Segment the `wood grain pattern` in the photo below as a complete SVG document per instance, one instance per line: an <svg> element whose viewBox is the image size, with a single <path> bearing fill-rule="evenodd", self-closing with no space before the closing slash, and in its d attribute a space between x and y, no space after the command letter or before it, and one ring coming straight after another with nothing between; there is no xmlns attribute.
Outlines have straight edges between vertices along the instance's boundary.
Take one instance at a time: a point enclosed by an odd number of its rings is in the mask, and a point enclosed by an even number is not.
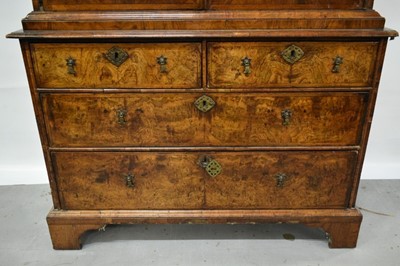
<svg viewBox="0 0 400 266"><path fill-rule="evenodd" d="M302 29L306 28L311 30L322 29L343 29L347 30L356 29L383 29L385 21L376 11L370 10L288 10L261 11L257 10L231 11L227 10L221 11L216 10L207 12L187 11L162 11L154 12L144 11L138 12L132 11L114 12L34 12L28 15L22 22L24 30L73 30L80 31L85 30L98 31L111 30L129 30L134 35L137 30L145 30L149 31L158 30L219 30L223 31L232 30L245 30L249 32L265 29L271 30L276 29Z"/></svg>
<svg viewBox="0 0 400 266"><path fill-rule="evenodd" d="M112 44L33 44L32 47L38 87L51 88L161 88L197 88L201 86L200 74L201 70L201 43L147 44L122 44L114 43ZM118 67L112 64L104 55L113 47L119 47L128 53L129 57L123 64ZM70 56L76 60L76 75L68 74L66 61ZM161 72L156 59L162 55L167 57L167 73Z"/></svg>
<svg viewBox="0 0 400 266"><path fill-rule="evenodd" d="M211 9L361 9L366 7L365 0L300 0L278 0L280 1L272 0L209 0L209 4Z"/></svg>
<svg viewBox="0 0 400 266"><path fill-rule="evenodd" d="M58 177L58 183L63 209L71 210L98 209L204 209L283 208L335 208L346 207L356 152L314 152L310 153L294 152L281 153L277 152L260 153L252 152L222 153L212 152L206 154L219 162L223 169L221 174L211 178L198 163L204 154L195 152L139 153L125 153L55 152L53 156ZM124 175L132 174L136 177L134 189L127 187ZM280 173L285 173L287 178L282 187L278 187L275 176Z"/></svg>
<svg viewBox="0 0 400 266"><path fill-rule="evenodd" d="M46 116L47 127L52 146L90 146L161 146L190 146L204 143L204 123L199 112L195 107L194 103L199 94L185 94L181 93L161 94L154 93L136 94L113 94L48 94L42 96L43 106ZM121 126L118 122L117 109L126 110L126 124Z"/></svg>
<svg viewBox="0 0 400 266"><path fill-rule="evenodd" d="M372 42L296 42L292 43L284 42L277 43L273 42L251 42L247 43L240 42L236 43L210 43L208 50L210 61L208 74L210 87L250 87L248 88L281 86L292 87L337 87L360 86L371 86L374 66L378 47L378 43ZM281 53L293 44L301 48L304 52L304 56L298 61L293 64L288 63L282 58ZM246 56L251 58L251 74L245 75L241 60ZM333 61L336 56L343 57L343 62L338 73L332 73Z"/></svg>
<svg viewBox="0 0 400 266"><path fill-rule="evenodd" d="M356 152L288 152L284 153L271 152L267 153L214 153L210 154L223 168L223 173L213 178L208 178L205 183L205 199L207 208L216 209L257 209L261 208L278 209L331 208L346 207L354 168L353 164L356 158ZM287 178L283 182L282 188L278 186L276 178L277 174L285 174Z"/></svg>
<svg viewBox="0 0 400 266"><path fill-rule="evenodd" d="M105 10L132 10L155 9L157 10L162 9L172 9L176 10L185 9L198 9L202 8L204 0L43 0L43 4L44 10L57 11L73 10L75 11L90 10L94 11Z"/></svg>
<svg viewBox="0 0 400 266"><path fill-rule="evenodd" d="M58 183L63 209L187 209L198 209L202 207L203 201L203 176L201 167L196 167L197 158L194 154L144 153L55 153L53 157L58 176ZM127 187L125 177L128 173L134 175L134 187Z"/></svg>
<svg viewBox="0 0 400 266"><path fill-rule="evenodd" d="M47 219L55 249L81 249L80 237L84 231L98 229L108 224L125 224L148 223L160 224L167 223L240 223L244 224L249 223L283 223L294 224L301 223L311 227L323 228L329 234L329 246L332 248L352 248L356 246L360 226L362 219L362 214L356 209L337 210L335 209L323 210L325 209L317 210L311 210L143 210L129 210L75 211L53 210L48 214Z"/></svg>
<svg viewBox="0 0 400 266"><path fill-rule="evenodd" d="M48 224L50 234L52 242L53 248L57 250L74 250L81 249L82 245L81 246L80 238L85 232L93 230L98 230L102 228L102 224L98 224L94 223L95 224L66 224L60 225Z"/></svg>
<svg viewBox="0 0 400 266"><path fill-rule="evenodd" d="M233 38L236 40L239 38L244 38L247 40L250 38L262 39L271 38L291 38L314 38L321 39L344 38L348 39L361 38L365 39L378 38L393 38L398 37L398 32L394 30L386 28L387 29L367 29L359 30L355 29L343 30L330 30L316 29L308 31L288 29L256 30L214 30L170 30L166 31L160 30L137 30L133 31L129 30L83 30L79 31L69 30L19 30L7 35L7 38L15 38L23 40L33 40L31 39L46 41L53 40L73 40L77 41L89 38L99 41L106 39L113 41L123 39L136 42L140 41L164 38L170 39L173 38L193 40L200 38L210 39L223 38Z"/></svg>
<svg viewBox="0 0 400 266"><path fill-rule="evenodd" d="M43 5L45 10L57 11L72 10L76 11L89 10L131 10L154 9L202 9L208 2L208 7L212 9L355 9L370 8L373 6L367 2L369 1L361 0L305 0L301 1L297 0L282 0L278 1L268 0L185 0L152 0L154 1L144 0L69 0L44 0Z"/></svg>
<svg viewBox="0 0 400 266"><path fill-rule="evenodd" d="M143 146L265 146L311 146L326 145L331 146L358 145L368 97L368 93L306 93L302 94L290 93L273 94L253 93L207 93L216 102L216 106L206 113L197 110L194 103L201 94L182 93L104 94L63 94L43 94L42 99L49 139L52 147L89 147L98 146L102 147ZM126 125L118 124L117 109L126 110ZM288 125L283 125L282 111L290 110L292 114Z"/></svg>

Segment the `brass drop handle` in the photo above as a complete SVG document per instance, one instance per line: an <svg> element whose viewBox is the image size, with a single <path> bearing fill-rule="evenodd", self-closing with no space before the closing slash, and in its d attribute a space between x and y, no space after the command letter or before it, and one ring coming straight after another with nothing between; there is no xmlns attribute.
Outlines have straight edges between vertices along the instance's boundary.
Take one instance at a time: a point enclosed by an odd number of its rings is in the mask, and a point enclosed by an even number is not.
<svg viewBox="0 0 400 266"><path fill-rule="evenodd" d="M211 177L215 177L221 173L222 171L222 167L216 160L209 156L205 155L200 157L198 162L201 167L205 169L205 170Z"/></svg>
<svg viewBox="0 0 400 266"><path fill-rule="evenodd" d="M130 174L124 175L125 183L128 188L134 188L135 186L135 177L134 175L129 173Z"/></svg>
<svg viewBox="0 0 400 266"><path fill-rule="evenodd" d="M243 73L247 76L251 74L251 60L253 59L251 59L246 56L245 58L241 59L242 63L241 65L245 68L244 69Z"/></svg>
<svg viewBox="0 0 400 266"><path fill-rule="evenodd" d="M66 58L67 72L68 74L73 75L75 76L76 74L75 65L76 67L76 59L75 59L70 56L67 60Z"/></svg>
<svg viewBox="0 0 400 266"><path fill-rule="evenodd" d="M126 120L127 110L123 108L119 108L121 109L117 109L116 113L118 125L119 123L121 126L125 125L127 121Z"/></svg>
<svg viewBox="0 0 400 266"><path fill-rule="evenodd" d="M291 123L290 122L292 115L292 111L288 109L281 111L282 123L283 126L287 126Z"/></svg>
<svg viewBox="0 0 400 266"><path fill-rule="evenodd" d="M275 177L276 181L276 186L280 188L281 188L285 185L284 184L287 179L288 178L286 174L282 173L278 173Z"/></svg>
<svg viewBox="0 0 400 266"><path fill-rule="evenodd" d="M159 57L157 57L157 62L160 66L160 73L168 73L167 68L167 57L166 57L162 55Z"/></svg>
<svg viewBox="0 0 400 266"><path fill-rule="evenodd" d="M332 73L339 73L340 71L340 65L343 64L343 58L339 56L335 56L337 57L333 59L334 63L333 64Z"/></svg>

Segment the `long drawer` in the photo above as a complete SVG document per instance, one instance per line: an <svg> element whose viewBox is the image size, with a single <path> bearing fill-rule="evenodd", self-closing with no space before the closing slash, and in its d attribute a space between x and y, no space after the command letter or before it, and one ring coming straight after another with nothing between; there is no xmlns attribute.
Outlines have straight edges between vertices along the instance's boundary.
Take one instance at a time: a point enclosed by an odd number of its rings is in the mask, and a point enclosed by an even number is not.
<svg viewBox="0 0 400 266"><path fill-rule="evenodd" d="M346 206L351 188L353 168L358 153L349 151L335 152L309 152L184 152L54 152L52 156L63 209L182 209L243 209L250 208L267 209L282 208L290 209L305 208L342 208Z"/></svg>
<svg viewBox="0 0 400 266"><path fill-rule="evenodd" d="M305 145L309 146L326 145L330 146L341 145L358 145L368 98L368 93L347 93L275 93L271 94L255 93L208 93L204 95L196 93L160 93L70 94L66 93L42 94L42 102L50 144L55 147L128 146L290 146Z"/></svg>
<svg viewBox="0 0 400 266"><path fill-rule="evenodd" d="M33 56L37 86L43 88L162 88L199 88L201 84L201 45L197 43L141 43L129 44L125 43L105 44L86 44L72 43L70 44L32 44Z"/></svg>
<svg viewBox="0 0 400 266"><path fill-rule="evenodd" d="M256 42L217 42L208 44L208 56L209 60L208 71L208 86L213 87L245 88L280 87L351 87L372 86L372 81L378 46L378 42Z"/></svg>

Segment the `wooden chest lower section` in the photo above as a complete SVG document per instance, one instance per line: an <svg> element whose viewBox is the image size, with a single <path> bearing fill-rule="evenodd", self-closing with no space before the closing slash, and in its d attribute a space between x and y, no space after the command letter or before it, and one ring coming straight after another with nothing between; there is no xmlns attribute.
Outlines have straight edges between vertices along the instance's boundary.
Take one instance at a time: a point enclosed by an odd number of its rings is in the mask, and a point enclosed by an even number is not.
<svg viewBox="0 0 400 266"><path fill-rule="evenodd" d="M202 152L56 152L52 154L62 206L66 210L159 209L298 209L323 208L343 208L347 207L357 153L350 151L313 151L311 152L211 152L206 154ZM220 167L220 172L212 177L201 164L205 157L213 159Z"/></svg>

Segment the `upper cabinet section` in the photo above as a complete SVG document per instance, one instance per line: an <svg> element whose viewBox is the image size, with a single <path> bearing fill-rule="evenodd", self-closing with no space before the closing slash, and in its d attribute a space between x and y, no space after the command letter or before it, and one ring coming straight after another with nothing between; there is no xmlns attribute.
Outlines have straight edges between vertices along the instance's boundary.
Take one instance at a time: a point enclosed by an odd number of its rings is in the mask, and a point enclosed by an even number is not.
<svg viewBox="0 0 400 266"><path fill-rule="evenodd" d="M33 0L34 10L55 11L103 11L108 10L112 11L121 10L188 10L211 9L253 9L257 10L264 9L341 9L368 9L372 8L373 0Z"/></svg>

